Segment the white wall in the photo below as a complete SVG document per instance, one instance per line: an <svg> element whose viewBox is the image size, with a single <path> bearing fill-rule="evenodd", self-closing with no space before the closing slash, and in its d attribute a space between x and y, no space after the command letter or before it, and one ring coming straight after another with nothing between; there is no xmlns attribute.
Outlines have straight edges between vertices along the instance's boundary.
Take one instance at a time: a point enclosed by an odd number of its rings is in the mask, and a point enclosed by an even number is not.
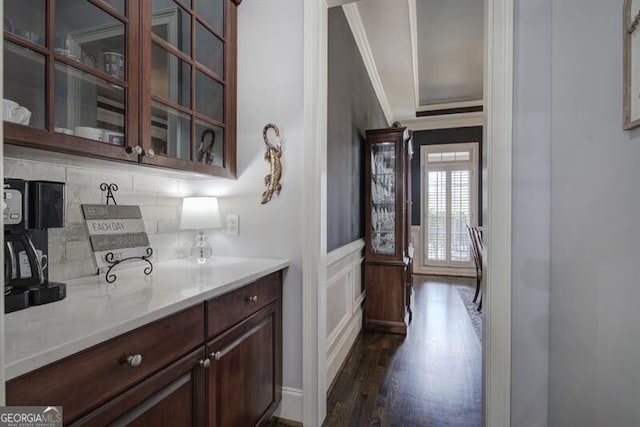
<svg viewBox="0 0 640 427"><path fill-rule="evenodd" d="M549 421L551 426L640 426L640 287L640 130L623 131L622 72L622 22L623 0L565 0L552 2L552 39L551 214L551 252ZM544 52L530 50L527 54L532 57L547 56ZM544 35L545 28L539 28L539 35Z"/></svg>
<svg viewBox="0 0 640 427"><path fill-rule="evenodd" d="M285 277L284 290L284 316L283 320L284 348L283 371L285 388L302 389L302 247L303 221L302 214L303 112L303 2L296 0L255 1L243 1L238 10L238 180L234 182L215 180L192 191L230 196L219 200L222 213L236 213L240 215L240 237L233 237L220 234L215 237L214 253L270 257L285 257L291 259L291 265ZM268 172L268 164L263 158L265 145L262 136L263 126L270 122L278 124L283 142L283 174L281 196L265 205L260 204L261 195L264 190L263 178Z"/></svg>
<svg viewBox="0 0 640 427"><path fill-rule="evenodd" d="M516 4L515 16L514 97L512 230L512 364L511 425L525 427L546 426L548 418L549 265L550 217L550 165L549 160L551 112L551 59L550 55L551 37L551 0L518 0Z"/></svg>
<svg viewBox="0 0 640 427"><path fill-rule="evenodd" d="M163 216L147 222L149 227L166 227L167 235L181 235L175 230L178 198L184 195L215 195L221 197L219 201L224 222L226 212L240 214L240 236L232 237L219 232L213 234L214 255L230 255L287 258L291 260L291 266L285 275L283 329L284 338L283 371L286 399L295 397L294 401L286 402L290 410L281 412L281 416L301 420L302 356L302 248L303 221L302 214L303 112L303 2L296 0L271 0L266 1L245 1L238 8L238 111L237 135L238 181L218 179L195 179L191 176L171 173L171 178L158 178L162 171L150 171L142 167L110 163L102 164L103 171L92 171L81 167L83 159L73 161L74 166L48 165L52 172L66 178L73 174L72 184L82 192L72 202L77 204L91 198L90 202L96 202L93 185L107 178L122 183L120 197L134 203L138 196L147 198L149 215ZM260 204L264 177L268 172L268 163L264 161L263 126L270 122L278 124L283 142L283 163L282 194L264 206ZM42 171L43 163L28 162L30 173L20 170L23 161L5 161L19 177L35 179ZM168 256L179 256L182 242L167 236L168 242L161 242L157 245L174 249ZM60 232L59 240L68 243L68 230ZM170 190L165 190L164 184L169 185ZM65 254L70 249L66 243Z"/></svg>

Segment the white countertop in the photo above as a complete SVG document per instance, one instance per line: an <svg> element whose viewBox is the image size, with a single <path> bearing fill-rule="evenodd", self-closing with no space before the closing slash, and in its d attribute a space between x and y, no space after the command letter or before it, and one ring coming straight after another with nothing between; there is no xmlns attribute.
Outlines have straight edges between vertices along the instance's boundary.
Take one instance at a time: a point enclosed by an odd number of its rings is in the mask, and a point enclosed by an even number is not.
<svg viewBox="0 0 640 427"><path fill-rule="evenodd" d="M144 276L142 264L132 268L113 269L118 278L114 284L107 284L103 275L67 281L67 296L64 300L19 311L5 315L5 377L11 379L163 317L250 283L261 277L289 266L289 260L272 259L224 257L215 257L207 264L197 264L195 260L185 259L154 263L154 269L150 276Z"/></svg>

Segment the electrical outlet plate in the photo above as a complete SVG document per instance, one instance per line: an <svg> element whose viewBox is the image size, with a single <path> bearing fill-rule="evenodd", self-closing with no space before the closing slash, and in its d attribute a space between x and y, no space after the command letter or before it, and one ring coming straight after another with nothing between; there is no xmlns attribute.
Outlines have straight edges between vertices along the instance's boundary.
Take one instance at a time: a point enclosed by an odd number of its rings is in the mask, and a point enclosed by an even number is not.
<svg viewBox="0 0 640 427"><path fill-rule="evenodd" d="M226 219L226 228L225 226L226 235L235 236L239 236L239 215L237 214L227 214Z"/></svg>

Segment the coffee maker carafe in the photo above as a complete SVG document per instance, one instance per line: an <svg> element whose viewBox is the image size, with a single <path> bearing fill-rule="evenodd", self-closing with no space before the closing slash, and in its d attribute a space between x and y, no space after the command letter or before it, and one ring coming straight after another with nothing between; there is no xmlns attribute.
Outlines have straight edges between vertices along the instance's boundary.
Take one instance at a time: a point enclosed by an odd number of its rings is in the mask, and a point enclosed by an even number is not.
<svg viewBox="0 0 640 427"><path fill-rule="evenodd" d="M64 183L44 181L28 181L16 179L5 179L3 201L5 249L5 313L22 309L32 305L38 305L60 300L66 297L66 284L49 282L47 270L48 264L48 242L46 228L64 227Z"/></svg>

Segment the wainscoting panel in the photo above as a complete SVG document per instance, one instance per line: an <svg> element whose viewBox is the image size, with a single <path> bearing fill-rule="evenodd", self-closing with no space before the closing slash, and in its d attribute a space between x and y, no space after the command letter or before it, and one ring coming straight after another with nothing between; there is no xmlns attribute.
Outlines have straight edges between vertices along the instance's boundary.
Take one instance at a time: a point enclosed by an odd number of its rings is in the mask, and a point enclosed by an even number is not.
<svg viewBox="0 0 640 427"><path fill-rule="evenodd" d="M329 387L337 374L362 327L362 320L363 316L362 303L364 299L364 293L362 289L362 269L364 240L360 239L330 252L327 256L327 386Z"/></svg>
<svg viewBox="0 0 640 427"><path fill-rule="evenodd" d="M436 267L424 265L423 247L421 237L421 227L414 225L411 228L411 241L414 245L415 251L413 270L414 274L422 274L451 276L468 277L475 277L475 273L474 269L470 268L442 267Z"/></svg>

